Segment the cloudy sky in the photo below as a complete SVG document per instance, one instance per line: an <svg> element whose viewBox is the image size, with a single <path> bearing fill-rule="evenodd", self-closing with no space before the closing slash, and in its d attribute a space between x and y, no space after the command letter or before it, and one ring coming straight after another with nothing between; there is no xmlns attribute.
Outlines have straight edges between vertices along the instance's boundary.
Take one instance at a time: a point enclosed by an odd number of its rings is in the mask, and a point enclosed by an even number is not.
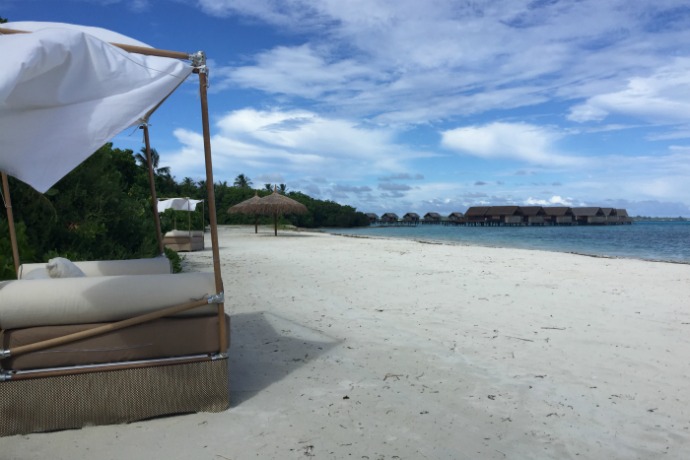
<svg viewBox="0 0 690 460"><path fill-rule="evenodd" d="M186 51L204 50L210 59L210 102L215 179L230 183L242 172L260 189L267 183L284 183L314 197L349 204L364 212L438 212L446 214L475 205L526 204L625 207L633 215L690 216L690 4L683 0L107 0L0 0L0 15L13 21L56 21L108 28L159 48ZM151 120L152 143L178 180L204 178L196 79L190 79ZM139 150L143 144L138 131L123 133L114 140L117 147Z"/></svg>

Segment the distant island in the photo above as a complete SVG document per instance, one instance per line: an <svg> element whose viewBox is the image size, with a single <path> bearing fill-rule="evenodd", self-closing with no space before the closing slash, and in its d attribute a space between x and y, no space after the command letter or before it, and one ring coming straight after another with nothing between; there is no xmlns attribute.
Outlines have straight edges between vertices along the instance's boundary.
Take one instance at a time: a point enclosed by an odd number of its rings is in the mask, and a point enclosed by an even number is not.
<svg viewBox="0 0 690 460"><path fill-rule="evenodd" d="M630 218L635 222L685 222L690 221L690 218L686 218L681 216L675 217L659 217L639 216L635 216Z"/></svg>

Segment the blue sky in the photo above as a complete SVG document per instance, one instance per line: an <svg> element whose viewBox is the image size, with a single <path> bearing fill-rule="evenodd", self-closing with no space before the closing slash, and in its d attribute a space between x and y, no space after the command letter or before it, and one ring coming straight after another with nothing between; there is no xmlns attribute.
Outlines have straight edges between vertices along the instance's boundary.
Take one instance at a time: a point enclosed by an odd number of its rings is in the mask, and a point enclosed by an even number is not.
<svg viewBox="0 0 690 460"><path fill-rule="evenodd" d="M552 205L625 207L633 215L690 216L690 6L681 0L195 0L0 0L0 15L14 21L55 21L108 28L159 48L181 51L205 51L210 61L210 109L215 180L231 182L242 172L259 188L266 183L281 183L312 196L351 205L364 212L438 212L445 215L475 205ZM204 177L197 81L192 77L151 119L151 142L177 179ZM118 135L114 145L138 151L142 145L140 130Z"/></svg>

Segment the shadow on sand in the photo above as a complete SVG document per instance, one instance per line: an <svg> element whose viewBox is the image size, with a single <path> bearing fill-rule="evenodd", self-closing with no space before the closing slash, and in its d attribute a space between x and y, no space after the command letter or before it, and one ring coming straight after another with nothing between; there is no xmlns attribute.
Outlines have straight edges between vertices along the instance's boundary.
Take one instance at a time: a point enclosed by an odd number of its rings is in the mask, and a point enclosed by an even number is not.
<svg viewBox="0 0 690 460"><path fill-rule="evenodd" d="M269 312L259 312L231 315L231 346L229 350L229 363L231 407L234 407L249 399L262 390L279 381L294 371L338 344L339 340Z"/></svg>

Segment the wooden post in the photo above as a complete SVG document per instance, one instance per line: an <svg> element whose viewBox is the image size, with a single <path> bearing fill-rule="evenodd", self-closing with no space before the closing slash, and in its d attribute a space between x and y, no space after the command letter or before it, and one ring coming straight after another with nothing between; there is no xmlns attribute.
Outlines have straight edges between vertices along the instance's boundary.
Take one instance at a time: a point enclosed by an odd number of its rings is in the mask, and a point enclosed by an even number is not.
<svg viewBox="0 0 690 460"><path fill-rule="evenodd" d="M155 225L157 242L159 250L159 254L164 254L164 248L160 221L160 217L158 211L158 201L156 191L152 157L149 135L148 124L145 123L140 126L144 133L145 148L148 168L148 176L152 203L152 207Z"/></svg>
<svg viewBox="0 0 690 460"><path fill-rule="evenodd" d="M196 70L199 77L202 123L205 159L206 171L206 182L210 224L212 247L213 263L215 279L216 293L224 292L221 271L219 249L217 221L211 151L207 90L208 86L208 77L205 67ZM219 343L220 353L225 353L227 350L227 340L225 328L225 319L224 304L219 302L218 307L219 333Z"/></svg>
<svg viewBox="0 0 690 460"><path fill-rule="evenodd" d="M7 175L4 171L1 172L2 180L2 185L4 197L4 206L5 204L7 218L14 263L15 272L15 276L18 276L20 258L19 260L18 246L13 214L8 179Z"/></svg>

